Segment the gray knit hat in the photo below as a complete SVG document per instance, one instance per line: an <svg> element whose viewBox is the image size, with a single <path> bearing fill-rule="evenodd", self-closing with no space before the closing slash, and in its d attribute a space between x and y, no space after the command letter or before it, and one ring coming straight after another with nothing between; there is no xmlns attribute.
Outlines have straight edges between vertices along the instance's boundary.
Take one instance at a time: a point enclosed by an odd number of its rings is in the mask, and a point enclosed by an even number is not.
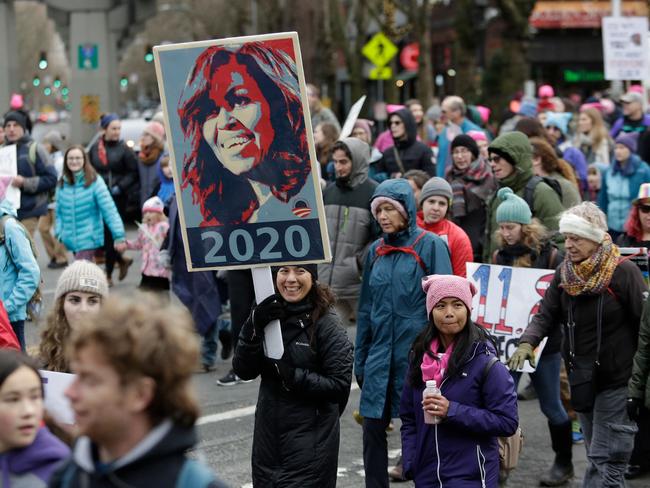
<svg viewBox="0 0 650 488"><path fill-rule="evenodd" d="M105 273L102 269L93 263L85 260L77 260L68 266L61 275L57 283L55 294L55 300L71 291L76 291L97 294L104 298L108 296L109 288Z"/></svg>
<svg viewBox="0 0 650 488"><path fill-rule="evenodd" d="M453 198L453 193L450 184L444 179L440 177L433 177L427 181L421 189L419 201L420 205L428 198L432 196L441 196L446 198L450 203Z"/></svg>

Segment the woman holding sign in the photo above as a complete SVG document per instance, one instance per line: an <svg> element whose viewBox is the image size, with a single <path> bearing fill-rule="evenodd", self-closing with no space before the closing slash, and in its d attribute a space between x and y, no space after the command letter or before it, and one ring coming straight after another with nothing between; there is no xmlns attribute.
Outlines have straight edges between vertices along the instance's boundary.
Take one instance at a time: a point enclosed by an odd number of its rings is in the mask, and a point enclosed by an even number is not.
<svg viewBox="0 0 650 488"><path fill-rule="evenodd" d="M268 297L256 306L241 330L233 361L233 372L244 380L251 380L262 375L256 413L252 454L253 482L255 487L278 486L332 488L336 486L340 427L338 418L345 408L350 390L352 371L352 346L337 314L333 311L334 297L328 287L317 282L316 265L282 266L274 270L277 293ZM281 360L268 359L263 349L264 328L274 319L280 319L285 352Z"/></svg>
<svg viewBox="0 0 650 488"><path fill-rule="evenodd" d="M515 194L510 188L505 187L498 190L497 197L501 202L496 210L496 221L499 227L496 233L496 240L499 247L492 256L492 262L497 265L544 269L555 269L563 259L563 255L551 241L547 229L536 219L532 218L532 213L526 201ZM532 384L538 396L541 410L547 419L553 449L556 454L554 463L546 474L541 477L540 482L541 486L559 486L571 478L574 473L572 461L572 423L562 403L560 393L560 381L562 332L558 329L551 334L544 349L535 373L531 374ZM521 372L514 370L512 374L516 384L520 381Z"/></svg>
<svg viewBox="0 0 650 488"><path fill-rule="evenodd" d="M220 226L257 221L259 211L266 202L274 199L284 203L301 193L311 169L296 63L285 50L269 42L263 43L252 42L242 45L212 46L203 51L197 59L179 103L178 111L184 136L189 146L183 158L180 188L192 187L192 201L199 205L203 226Z"/></svg>
<svg viewBox="0 0 650 488"><path fill-rule="evenodd" d="M512 369L519 369L527 359L534 365L534 349L545 336L552 336L559 328L564 327L563 355L568 368L572 403L579 416L584 435L589 463L583 482L585 488L597 486L625 486L624 473L632 451L636 426L629 418L626 409L627 383L631 375L633 356L637 345L641 315L646 286L640 271L632 262L620 259L620 252L607 233L607 221L602 211L591 202L585 202L564 212L561 217L559 227L565 238L566 257L558 268L540 304L540 311L536 314L520 339L520 344L508 363Z"/></svg>

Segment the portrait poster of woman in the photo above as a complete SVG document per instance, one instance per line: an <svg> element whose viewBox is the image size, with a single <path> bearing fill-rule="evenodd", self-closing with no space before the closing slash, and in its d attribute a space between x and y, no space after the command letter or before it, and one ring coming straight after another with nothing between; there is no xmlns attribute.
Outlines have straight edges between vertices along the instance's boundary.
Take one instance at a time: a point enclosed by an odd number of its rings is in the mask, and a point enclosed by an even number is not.
<svg viewBox="0 0 650 488"><path fill-rule="evenodd" d="M297 33L283 33L158 46L154 48L157 75L166 122L181 226L190 270L246 267L282 263L324 262L330 255L318 174L316 167L299 43Z"/></svg>

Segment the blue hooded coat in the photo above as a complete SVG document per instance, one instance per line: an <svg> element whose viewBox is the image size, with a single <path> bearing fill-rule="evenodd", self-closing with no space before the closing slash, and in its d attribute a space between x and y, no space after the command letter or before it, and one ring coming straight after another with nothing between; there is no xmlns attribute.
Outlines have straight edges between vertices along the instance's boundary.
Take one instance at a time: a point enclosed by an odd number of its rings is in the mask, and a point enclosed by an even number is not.
<svg viewBox="0 0 650 488"><path fill-rule="evenodd" d="M40 269L32 252L29 239L25 231L16 220L17 214L16 210L8 200L3 200L0 204L0 218L6 215L12 216L4 223L5 241L0 247L0 281L1 299L5 306L10 322L25 320L27 316L27 306L38 286L40 281Z"/></svg>
<svg viewBox="0 0 650 488"><path fill-rule="evenodd" d="M415 338L427 323L425 300L426 296L421 286L423 276L434 274L452 274L449 251L443 240L435 234L417 228L416 206L412 191L408 182L402 178L383 181L376 189L371 200L383 196L398 201L409 214L407 229L393 234L383 234L383 242L389 246L402 247L413 246L426 268L426 273L413 255L406 252L393 252L380 256L375 253L382 240L380 239L371 244L364 268L358 314L354 369L357 377L364 377L360 402L360 412L364 417L381 419L388 391L392 417L397 417L403 384L408 365L407 357Z"/></svg>

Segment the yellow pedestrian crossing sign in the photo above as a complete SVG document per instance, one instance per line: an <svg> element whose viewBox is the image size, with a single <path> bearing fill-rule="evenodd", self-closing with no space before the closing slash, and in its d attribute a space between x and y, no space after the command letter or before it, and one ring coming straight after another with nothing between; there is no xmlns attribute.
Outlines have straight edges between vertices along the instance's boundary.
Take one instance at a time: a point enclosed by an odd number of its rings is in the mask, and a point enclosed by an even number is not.
<svg viewBox="0 0 650 488"><path fill-rule="evenodd" d="M392 68L387 66L381 67L376 67L371 70L368 75L369 79L374 80L388 80L392 78Z"/></svg>
<svg viewBox="0 0 650 488"><path fill-rule="evenodd" d="M378 67L384 67L398 52L398 48L392 41L381 32L378 32L366 43L362 49L362 54L367 57L370 61ZM376 78L380 80L384 78Z"/></svg>

